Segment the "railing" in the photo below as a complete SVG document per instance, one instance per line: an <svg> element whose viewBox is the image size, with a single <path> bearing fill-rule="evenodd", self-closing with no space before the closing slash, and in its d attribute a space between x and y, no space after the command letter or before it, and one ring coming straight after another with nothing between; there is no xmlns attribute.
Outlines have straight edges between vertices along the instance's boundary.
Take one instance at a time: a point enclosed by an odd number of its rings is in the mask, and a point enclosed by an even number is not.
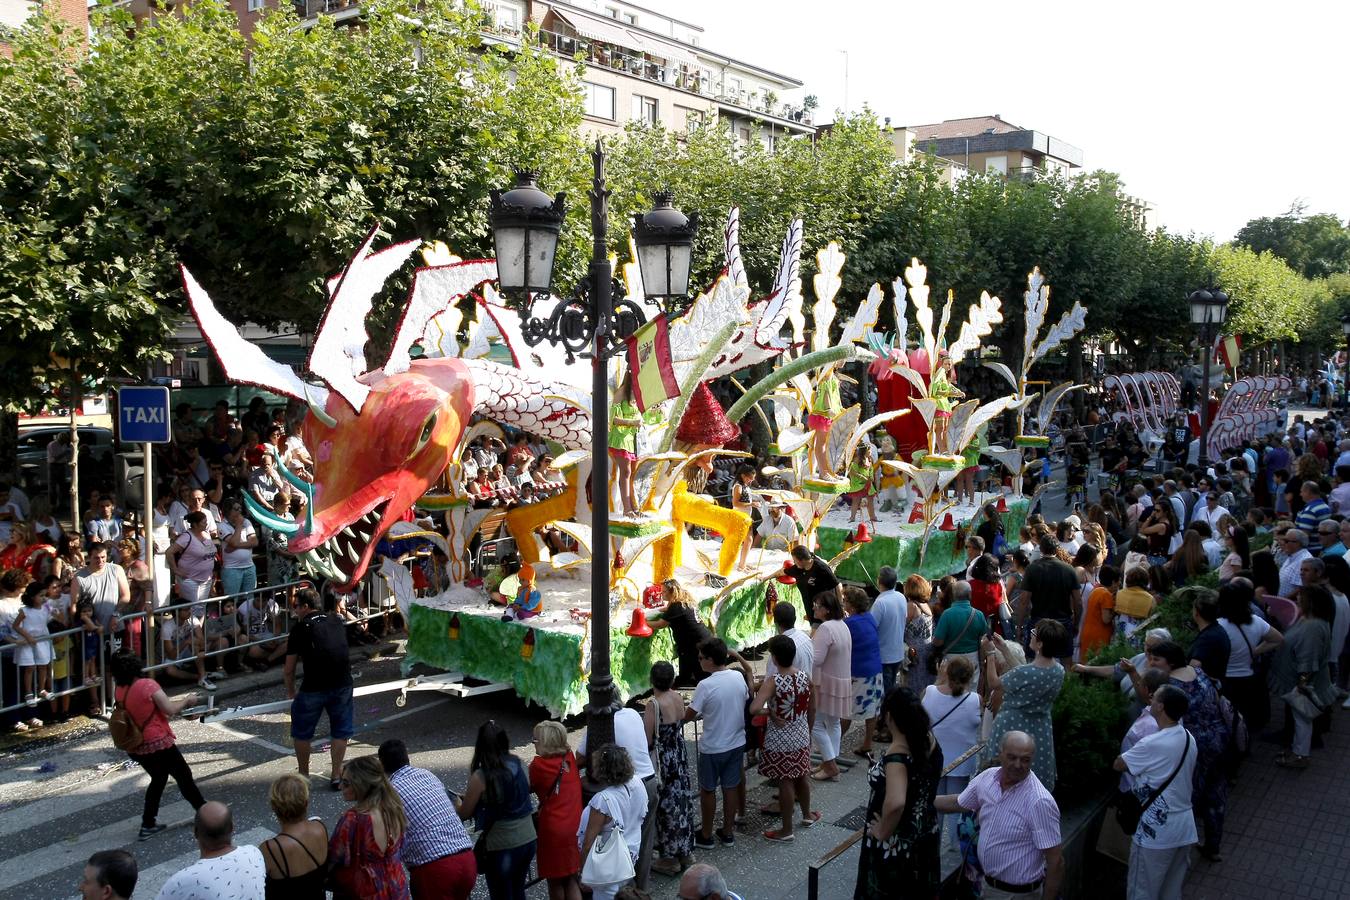
<svg viewBox="0 0 1350 900"><path fill-rule="evenodd" d="M823 868L838 859L862 839L868 826L864 824L862 828L857 830L842 842L815 861L808 867L808 900L819 900L819 885L820 873ZM971 758L982 751L987 745L983 742L978 742L955 760L945 766L941 774L944 777Z"/></svg>
<svg viewBox="0 0 1350 900"><path fill-rule="evenodd" d="M580 54L586 64L600 68L607 68L649 81L740 106L748 110L807 125L813 124L813 112L790 104L771 104L747 91L732 92L714 83L712 71L700 68L691 68L686 64L662 63L613 44L541 29L538 34L539 45L570 60ZM489 30L516 35L514 30L491 24Z"/></svg>
<svg viewBox="0 0 1350 900"><path fill-rule="evenodd" d="M0 715L27 708L38 710L46 703L87 690L91 691L91 713L108 714L111 700L107 664L106 640L114 638L119 649L127 649L128 643L139 643L138 652L147 674L179 666L195 666L200 662L198 678L204 673L206 659L236 653L246 654L248 648L285 641L291 622L289 602L279 602L272 634L248 641L247 622L237 623L237 633L231 641L213 649L210 645L220 641L221 636L207 637L207 624L219 620L221 606L228 601L235 602L236 609L252 596L273 601L278 593L288 597L295 588L310 585L309 581L295 581L277 585L261 586L252 591L209 598L203 601L175 604L111 617L108 629L91 632L80 626L51 633L44 641L70 640L66 658L68 686L31 706L25 701L23 678L16 661L19 644L0 645ZM207 614L202 616L189 615L194 627L201 629L202 653L177 651L175 659L155 663L162 647L157 646L158 619L166 614L176 616L177 610L195 608ZM372 579L356 594L356 609L347 609L346 624L358 625L383 616L390 610L371 590ZM86 674L84 643L86 634L98 634L100 650L92 660L94 672ZM55 658L46 664L49 685L54 685ZM8 676L18 679L12 688L6 683ZM8 703L11 688L16 700ZM233 629L227 629L223 636L228 637Z"/></svg>
<svg viewBox="0 0 1350 900"><path fill-rule="evenodd" d="M298 17L303 19L326 13L331 13L350 8L360 8L359 0L293 0L293 4Z"/></svg>

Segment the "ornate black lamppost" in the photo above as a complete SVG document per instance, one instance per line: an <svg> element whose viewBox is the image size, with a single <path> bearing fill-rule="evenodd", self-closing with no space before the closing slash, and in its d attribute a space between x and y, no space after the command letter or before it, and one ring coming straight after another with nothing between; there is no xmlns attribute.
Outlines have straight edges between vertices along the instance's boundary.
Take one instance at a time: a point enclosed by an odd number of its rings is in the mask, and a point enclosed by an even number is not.
<svg viewBox="0 0 1350 900"><path fill-rule="evenodd" d="M1203 471L1208 464L1207 444L1210 424L1209 403L1211 358L1214 354L1214 338L1225 321L1229 297L1224 291L1215 288L1197 290L1188 295L1192 324L1199 329L1203 363L1202 387L1200 393L1201 411L1201 429L1198 453L1198 464Z"/></svg>

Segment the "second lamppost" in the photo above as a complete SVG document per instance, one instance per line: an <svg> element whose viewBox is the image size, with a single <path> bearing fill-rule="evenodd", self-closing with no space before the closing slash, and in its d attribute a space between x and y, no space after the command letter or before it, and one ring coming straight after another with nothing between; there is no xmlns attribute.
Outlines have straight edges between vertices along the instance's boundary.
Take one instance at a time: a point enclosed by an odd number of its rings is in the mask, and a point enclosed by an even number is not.
<svg viewBox="0 0 1350 900"><path fill-rule="evenodd" d="M501 292L522 317L522 335L531 347L545 341L566 349L569 359L589 356L593 372L591 490L593 521L591 596L591 665L588 686L588 747L597 748L613 741L613 711L618 707L610 663L610 573L608 432L609 412L608 361L612 352L646 320L641 308L624 297L622 286L614 280L607 245L609 191L605 183L603 146L598 139L592 152L593 176L589 193L592 254L587 276L569 297L561 298L546 316L534 316L534 302L551 298L553 265L566 209L564 194L551 197L535 186L536 173L520 170L510 191L492 191L489 219L494 238ZM654 211L635 217L634 236L645 294L651 299L673 302L687 295L697 217L686 217L671 205L671 194L660 193Z"/></svg>
<svg viewBox="0 0 1350 900"><path fill-rule="evenodd" d="M1200 393L1201 430L1198 449L1198 464L1202 470L1209 464L1207 445L1210 422L1210 371L1214 349L1214 339L1225 321L1229 297L1224 291L1215 288L1197 290L1188 295L1192 324L1198 328L1203 360L1202 386Z"/></svg>

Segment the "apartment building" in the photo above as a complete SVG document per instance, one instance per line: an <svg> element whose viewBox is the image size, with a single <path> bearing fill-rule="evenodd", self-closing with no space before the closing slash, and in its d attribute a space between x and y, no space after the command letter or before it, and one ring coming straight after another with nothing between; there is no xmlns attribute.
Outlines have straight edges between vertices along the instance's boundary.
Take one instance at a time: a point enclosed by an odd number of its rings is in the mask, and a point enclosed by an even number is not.
<svg viewBox="0 0 1350 900"><path fill-rule="evenodd" d="M0 0L0 52L7 56L11 54L10 46L5 39L7 30L20 28L45 5L52 9L61 18L79 35L88 36L88 13L86 0L44 0Z"/></svg>
<svg viewBox="0 0 1350 900"><path fill-rule="evenodd" d="M906 159L914 153L927 153L951 162L972 173L997 173L1009 178L1054 174L1067 174L1083 165L1082 150L1055 137L1008 123L996 115L946 120L940 123L896 127L891 133L899 158Z"/></svg>

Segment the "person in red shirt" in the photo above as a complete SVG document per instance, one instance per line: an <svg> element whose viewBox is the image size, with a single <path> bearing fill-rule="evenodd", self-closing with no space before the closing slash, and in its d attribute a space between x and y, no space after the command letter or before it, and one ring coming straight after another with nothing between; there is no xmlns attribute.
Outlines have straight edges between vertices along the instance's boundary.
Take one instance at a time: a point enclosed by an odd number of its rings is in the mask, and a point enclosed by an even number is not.
<svg viewBox="0 0 1350 900"><path fill-rule="evenodd" d="M991 631L1002 631L1001 624L1010 618L1010 611L1005 602L1006 596L998 563L991 554L985 553L975 559L970 568L971 606L985 615L989 623Z"/></svg>

